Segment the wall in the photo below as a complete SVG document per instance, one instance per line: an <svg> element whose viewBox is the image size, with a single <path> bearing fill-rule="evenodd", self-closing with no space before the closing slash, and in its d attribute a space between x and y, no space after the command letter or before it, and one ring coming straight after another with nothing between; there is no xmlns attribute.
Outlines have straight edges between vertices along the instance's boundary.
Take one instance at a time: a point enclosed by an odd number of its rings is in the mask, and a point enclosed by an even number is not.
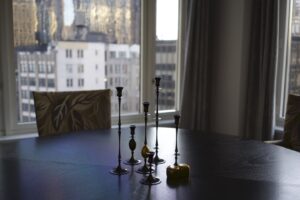
<svg viewBox="0 0 300 200"><path fill-rule="evenodd" d="M3 117L4 110L3 103L4 105L3 98L3 65L3 58L1 57L3 49L2 46L3 46L0 42L0 136L3 135L4 124L3 121L4 120ZM3 6L0 6L0 30L2 30L3 26L4 13L3 10L4 9ZM0 40L3 36L3 31L0 31Z"/></svg>
<svg viewBox="0 0 300 200"><path fill-rule="evenodd" d="M250 19L249 15L251 6L248 0L214 0L212 12L213 20L213 44L212 53L213 57L212 62L213 71L212 76L211 105L210 127L213 132L223 133L233 135L240 135L243 121L243 111L245 96L246 65L248 52Z"/></svg>

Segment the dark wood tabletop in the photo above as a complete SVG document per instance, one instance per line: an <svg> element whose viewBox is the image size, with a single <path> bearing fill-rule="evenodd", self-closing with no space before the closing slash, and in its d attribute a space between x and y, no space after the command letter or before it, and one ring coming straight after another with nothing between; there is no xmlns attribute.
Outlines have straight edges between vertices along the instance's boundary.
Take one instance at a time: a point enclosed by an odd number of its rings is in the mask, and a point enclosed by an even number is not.
<svg viewBox="0 0 300 200"><path fill-rule="evenodd" d="M143 176L134 171L142 165L133 166L121 165L129 170L129 174L121 176L112 175L108 171L117 166L118 154L118 138L117 129L74 133L57 136L24 139L6 142L0 142L0 199L6 200L15 199L36 199L40 200L47 199L51 200L64 199L80 199L84 200L95 199L157 199L161 200L187 199L264 200L295 200L300 199L300 153L289 150L282 147L251 140L241 140L235 137L221 135L192 132L187 130L179 130L179 162L188 163L191 167L189 182L176 185L168 183L166 179L166 167L174 163L175 129L171 128L159 128L159 155L166 160L166 164L157 165L155 174L161 178L162 183L150 187L139 183ZM122 131L121 146L122 160L128 159L130 155L128 144L130 137L130 129L125 127ZM137 141L136 158L141 158L140 151L143 145L144 137L144 128L137 128L135 136ZM148 145L153 149L155 142L155 128L148 128Z"/></svg>

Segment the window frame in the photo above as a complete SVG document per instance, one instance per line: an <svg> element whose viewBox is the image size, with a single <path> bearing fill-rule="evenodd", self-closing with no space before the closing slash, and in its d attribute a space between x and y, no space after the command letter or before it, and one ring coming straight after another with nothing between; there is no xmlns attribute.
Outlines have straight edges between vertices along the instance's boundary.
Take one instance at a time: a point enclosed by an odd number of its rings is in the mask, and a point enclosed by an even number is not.
<svg viewBox="0 0 300 200"><path fill-rule="evenodd" d="M13 29L13 8L11 0L3 0L0 10L0 27L2 31L0 33L0 70L1 74L0 83L0 102L4 112L0 112L0 135L11 135L25 133L36 133L37 129L36 124L31 122L27 123L18 123L17 117L16 94L16 72L14 60ZM140 111L136 114L122 115L122 124L144 124L144 117L142 103L147 100L150 104L150 114L155 117L154 112L155 96L153 95L154 88L154 84L153 80L155 72L155 62L156 8L156 0L151 1L145 0L141 0L141 23L140 66ZM182 0L179 0L178 24L177 57L177 66L175 71L176 75L175 96L176 100L175 110L165 111L160 112L161 117L166 121L173 119L173 115L177 112L180 105L180 84L183 58L184 28L184 18L186 11L186 1ZM117 125L118 117L112 117L112 125ZM148 123L154 122L151 116Z"/></svg>
<svg viewBox="0 0 300 200"><path fill-rule="evenodd" d="M286 1L280 1L279 30L279 47L277 65L276 87L275 122L275 130L279 131L283 131L284 126L285 114L285 108L287 101L288 90L289 80L290 58L291 40L291 26L292 18L293 0L288 0Z"/></svg>

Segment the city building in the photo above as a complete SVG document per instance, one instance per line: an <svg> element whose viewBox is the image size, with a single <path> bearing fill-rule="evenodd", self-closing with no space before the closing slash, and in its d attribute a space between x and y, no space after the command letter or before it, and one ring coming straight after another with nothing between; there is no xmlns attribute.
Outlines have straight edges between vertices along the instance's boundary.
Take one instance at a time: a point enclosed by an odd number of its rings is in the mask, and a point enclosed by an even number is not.
<svg viewBox="0 0 300 200"><path fill-rule="evenodd" d="M140 27L140 9L141 5L140 0L132 0L128 1L118 0L110 1L102 0L73 0L74 10L74 21L73 25L75 30L77 26L87 26L90 32L100 32L105 33L108 37L110 43L129 44L140 44L140 33L138 27Z"/></svg>
<svg viewBox="0 0 300 200"><path fill-rule="evenodd" d="M123 113L137 113L139 110L139 103L140 79L139 81L140 66L139 61L140 49L139 45L115 44L109 44L97 41L56 41L53 46L36 46L16 50L18 71L18 90L19 122L25 122L34 121L35 117L34 104L32 96L32 91L65 91L94 90L108 88L115 92L115 87L120 86L124 87L121 109ZM118 102L116 98L112 98L112 114L118 114Z"/></svg>
<svg viewBox="0 0 300 200"><path fill-rule="evenodd" d="M36 1L37 11L37 31L36 36L39 44L47 44L54 40L58 41L62 39L62 33L64 24L63 19L64 14L63 11L64 6L63 0L38 0Z"/></svg>
<svg viewBox="0 0 300 200"><path fill-rule="evenodd" d="M16 53L17 59L17 70L18 74L17 79L17 90L18 105L19 109L18 116L19 122L28 122L35 121L35 115L34 102L32 94L32 91L57 91L56 62L56 53L53 49L42 46L34 46L20 49L17 49Z"/></svg>
<svg viewBox="0 0 300 200"><path fill-rule="evenodd" d="M57 52L57 58L56 56L57 66L57 71L56 75L57 79L57 91L89 90L104 89L105 87L105 58L104 54L105 50L105 44L100 42L76 41L58 41L55 48Z"/></svg>
<svg viewBox="0 0 300 200"><path fill-rule="evenodd" d="M123 93L122 104L122 113L139 113L140 91L140 45L115 44L108 44L106 50L106 68L105 72L106 76L106 88L108 88L115 92L115 87L120 86L124 87ZM112 98L112 113L114 114L118 113L118 103L117 98Z"/></svg>
<svg viewBox="0 0 300 200"><path fill-rule="evenodd" d="M160 85L159 108L159 110L170 110L175 108L175 89L176 71L175 73L177 61L176 46L177 41L175 40L157 40L156 43L156 72L155 70L156 76L157 76L161 78Z"/></svg>
<svg viewBox="0 0 300 200"><path fill-rule="evenodd" d="M15 47L22 46L28 46L37 44L36 37L35 32L36 34L37 28L37 18L36 13L37 9L35 0L14 0L12 4L13 6L13 21L14 41L14 45Z"/></svg>

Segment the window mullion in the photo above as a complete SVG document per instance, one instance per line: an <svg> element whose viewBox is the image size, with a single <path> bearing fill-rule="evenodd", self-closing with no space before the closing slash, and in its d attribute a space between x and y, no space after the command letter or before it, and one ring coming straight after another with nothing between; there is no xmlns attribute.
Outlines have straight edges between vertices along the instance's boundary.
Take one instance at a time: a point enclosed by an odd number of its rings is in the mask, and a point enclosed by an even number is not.
<svg viewBox="0 0 300 200"><path fill-rule="evenodd" d="M150 108L149 110L150 114L153 114L155 109L155 100L153 86L153 80L155 73L155 45L156 21L155 23L156 17L156 0L151 1L143 0L142 3L141 34L141 89L142 87L141 96L141 112L143 112L143 107L142 103L147 100L150 104Z"/></svg>

